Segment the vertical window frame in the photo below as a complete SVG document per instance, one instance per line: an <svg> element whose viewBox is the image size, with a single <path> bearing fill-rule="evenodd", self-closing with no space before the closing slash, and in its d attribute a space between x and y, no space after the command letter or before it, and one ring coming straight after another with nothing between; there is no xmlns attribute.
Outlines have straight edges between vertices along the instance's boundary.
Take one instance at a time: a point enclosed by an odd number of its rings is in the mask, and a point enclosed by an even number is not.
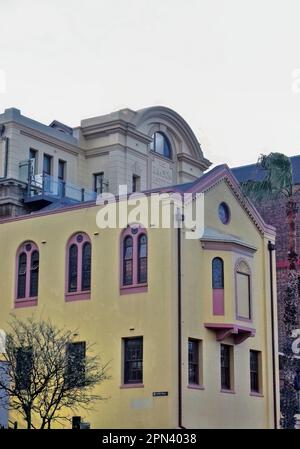
<svg viewBox="0 0 300 449"><path fill-rule="evenodd" d="M253 321L253 315L252 292L252 271L248 262L248 261L243 258L237 260L235 267L235 274L234 272L235 280L235 309L236 319L240 321L248 322L248 323ZM240 315L239 310L238 282L238 274L245 276L247 276L248 280L248 298L249 316L247 317Z"/></svg>
<svg viewBox="0 0 300 449"><path fill-rule="evenodd" d="M143 388L144 386L144 340L143 336L136 336L132 337L126 337L122 339L122 379L121 388ZM129 360L127 352L127 344L134 342L138 340L141 346L140 352L141 350L141 358L138 358ZM141 377L138 379L129 379L129 375L131 368L129 370L129 364L133 364L135 363L141 363Z"/></svg>
<svg viewBox="0 0 300 449"><path fill-rule="evenodd" d="M252 349L250 349L249 352L249 365L250 395L255 396L263 396L262 381L262 355L261 351ZM255 354L257 358L257 369L253 371L251 356L253 354ZM256 385L257 386L253 386L254 377L256 377L255 381Z"/></svg>
<svg viewBox="0 0 300 449"><path fill-rule="evenodd" d="M85 232L81 232L79 231L72 235L68 241L66 248L66 258L65 281L65 300L66 302L78 300L89 300L91 297L92 269L92 246L90 238ZM83 262L83 250L86 243L90 244L90 284L89 288L83 289L83 269L84 271ZM76 289L70 291L70 250L74 244L77 248L77 268L76 285Z"/></svg>
<svg viewBox="0 0 300 449"><path fill-rule="evenodd" d="M188 388L195 389L204 389L203 384L203 341L200 339L192 338L188 338L188 352L187 357L188 355ZM193 370L195 367L197 372L196 377L196 382L190 378L191 369L191 364L193 364ZM190 343L192 345L196 345L196 350L193 356L194 360L191 361Z"/></svg>
<svg viewBox="0 0 300 449"><path fill-rule="evenodd" d="M148 272L149 248L148 235L145 228L138 224L132 224L125 229L121 234L120 241L120 293L121 295L133 293L138 293L147 291L148 287ZM127 237L132 237L133 248L132 251L132 284L124 284L124 272L125 268L124 247L124 243ZM144 283L143 281L139 282L139 240L142 235L146 235L147 273L146 281Z"/></svg>
<svg viewBox="0 0 300 449"><path fill-rule="evenodd" d="M221 390L219 391L226 393L234 393L234 348L232 345L220 343L220 384ZM226 365L225 367L222 358L223 355L224 355L228 356ZM223 354L222 353L222 349L224 349L224 351L226 347L227 354ZM224 377L223 378L223 374L225 374L226 381L226 385L223 381ZM226 369L226 372L224 372L224 369Z"/></svg>
<svg viewBox="0 0 300 449"><path fill-rule="evenodd" d="M213 315L218 316L224 316L225 312L225 306L224 283L224 259L218 256L213 258L211 264L212 286L212 301ZM218 267L217 263L221 262L221 278L222 279L218 280L216 274L215 274Z"/></svg>
<svg viewBox="0 0 300 449"><path fill-rule="evenodd" d="M16 308L32 306L36 306L38 301L39 287L39 278L40 254L38 246L32 241L24 241L19 247L16 254L15 273L15 297L14 304ZM24 294L20 295L19 285L20 277L20 258L23 253L26 257L25 272L23 276L25 277L24 284L25 282ZM32 273L32 256L37 253L38 255L38 260L37 269L34 270L37 272L36 282L37 284L36 291L37 289L36 295L32 295L32 284L33 280Z"/></svg>

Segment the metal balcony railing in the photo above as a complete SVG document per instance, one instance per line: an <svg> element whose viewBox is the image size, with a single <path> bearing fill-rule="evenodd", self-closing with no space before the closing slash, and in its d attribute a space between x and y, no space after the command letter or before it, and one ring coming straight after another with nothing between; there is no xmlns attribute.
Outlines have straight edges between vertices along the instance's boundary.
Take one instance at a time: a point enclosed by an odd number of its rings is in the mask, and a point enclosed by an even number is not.
<svg viewBox="0 0 300 449"><path fill-rule="evenodd" d="M27 183L26 199L39 199L39 197L46 197L50 199L57 200L62 198L66 198L75 202L95 201L97 197L97 192L66 182L44 173L40 174L33 174L32 172L31 161L24 161L19 163L19 176L21 181ZM106 182L105 186L109 184Z"/></svg>

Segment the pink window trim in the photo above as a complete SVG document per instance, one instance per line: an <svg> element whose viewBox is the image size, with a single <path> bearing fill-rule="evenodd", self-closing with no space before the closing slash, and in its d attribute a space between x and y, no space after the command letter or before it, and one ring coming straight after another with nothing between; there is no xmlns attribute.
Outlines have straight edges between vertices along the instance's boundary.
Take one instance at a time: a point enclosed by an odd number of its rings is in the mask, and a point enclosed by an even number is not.
<svg viewBox="0 0 300 449"><path fill-rule="evenodd" d="M38 297L32 297L28 299L24 298L15 300L15 308L30 307L37 306L38 302Z"/></svg>
<svg viewBox="0 0 300 449"><path fill-rule="evenodd" d="M91 241L89 237L86 233L78 231L69 239L66 248L66 264L65 287L65 301L68 302L80 300L89 300L91 296L91 290L81 290L82 282L82 250L85 243L87 242L91 244ZM71 292L68 291L69 285L69 249L73 244L77 245L78 252L77 256L77 260L78 264L77 267L77 291ZM82 235L83 239L79 244L76 239L78 235ZM92 252L92 246L91 248L91 254Z"/></svg>
<svg viewBox="0 0 300 449"><path fill-rule="evenodd" d="M239 321L243 321L248 323L252 323L253 321L253 314L252 293L252 272L250 268L249 264L244 258L240 258L236 261L234 273L235 279L235 301L236 319ZM249 271L250 272L246 274L249 276L249 310L250 314L249 317L244 317L239 315L238 312L238 305L237 284L237 275L240 271L238 269L238 265L242 262L244 262L248 267Z"/></svg>
<svg viewBox="0 0 300 449"><path fill-rule="evenodd" d="M135 225L130 225L122 232L120 242L120 294L123 295L137 293L146 292L148 289L148 282L144 283L138 283L138 260L139 262L138 245L139 237L143 234L145 234L147 239L147 280L148 278L148 253L149 249L148 240L148 236L146 230L139 224ZM132 259L133 263L132 270L133 283L130 285L123 285L124 256L124 251L123 247L125 238L129 236L133 238L133 252ZM131 229L136 228L137 226L138 230L136 234L132 234Z"/></svg>
<svg viewBox="0 0 300 449"><path fill-rule="evenodd" d="M15 268L15 299L14 303L16 308L36 306L38 301L38 297L30 297L30 288L31 266L31 257L33 252L37 251L40 255L38 247L34 242L30 241L24 241L19 247L16 255ZM22 253L26 253L26 267L25 290L25 297L21 298L18 298L18 290L19 268L19 257ZM30 251L26 251L25 247L28 243L32 246Z"/></svg>
<svg viewBox="0 0 300 449"><path fill-rule="evenodd" d="M213 288L213 315L216 315L223 316L225 311L224 308L224 289L218 288L220 289L215 288L214 290Z"/></svg>

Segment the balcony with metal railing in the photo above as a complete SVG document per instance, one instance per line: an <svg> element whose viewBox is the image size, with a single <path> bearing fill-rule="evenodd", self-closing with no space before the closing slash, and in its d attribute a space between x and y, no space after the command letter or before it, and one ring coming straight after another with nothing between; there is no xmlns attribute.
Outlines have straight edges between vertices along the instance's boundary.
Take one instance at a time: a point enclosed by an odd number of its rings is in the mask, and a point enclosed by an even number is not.
<svg viewBox="0 0 300 449"><path fill-rule="evenodd" d="M64 200L69 204L73 204L90 201L96 201L97 196L97 192L84 188L62 180L55 178L52 176L45 173L39 174L34 174L32 165L30 160L20 162L19 167L19 179L27 184L27 188L24 197L24 203L36 210L46 206L56 201ZM103 183L103 191L107 189L108 183Z"/></svg>

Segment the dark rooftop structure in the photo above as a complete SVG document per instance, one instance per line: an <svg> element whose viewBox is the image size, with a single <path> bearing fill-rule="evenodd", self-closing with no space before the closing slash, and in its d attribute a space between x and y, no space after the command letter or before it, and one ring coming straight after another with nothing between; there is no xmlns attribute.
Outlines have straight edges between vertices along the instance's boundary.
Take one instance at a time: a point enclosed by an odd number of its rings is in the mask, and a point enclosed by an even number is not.
<svg viewBox="0 0 300 449"><path fill-rule="evenodd" d="M265 170L257 166L257 163L248 165L237 167L231 169L234 175L240 183L245 182L250 180L255 181L260 181L264 179L265 174ZM298 156L294 156L290 157L291 165L292 163L293 181L294 184L300 184L300 155Z"/></svg>

